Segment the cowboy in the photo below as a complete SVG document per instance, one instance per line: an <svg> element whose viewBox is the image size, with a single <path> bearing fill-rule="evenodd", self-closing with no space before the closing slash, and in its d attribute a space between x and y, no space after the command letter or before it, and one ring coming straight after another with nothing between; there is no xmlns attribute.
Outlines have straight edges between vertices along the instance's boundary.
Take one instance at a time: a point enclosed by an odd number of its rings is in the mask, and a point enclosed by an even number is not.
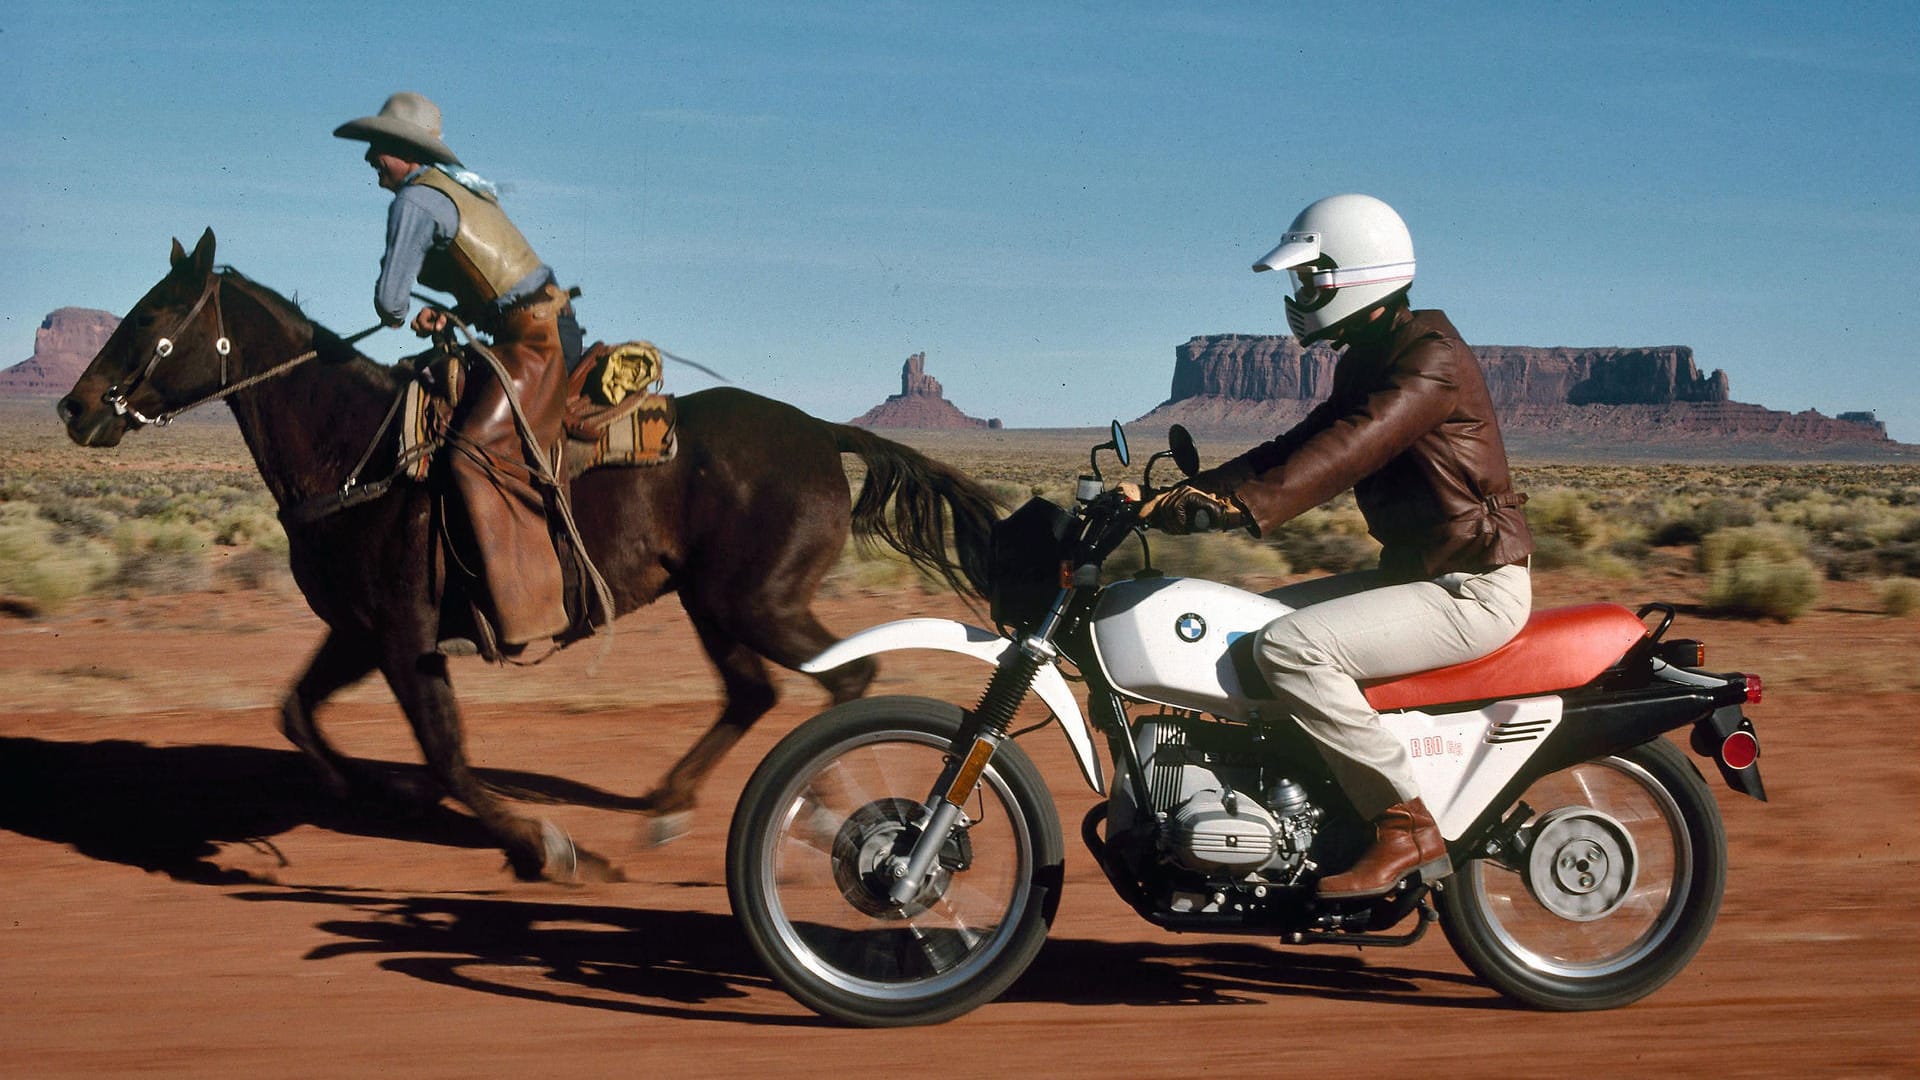
<svg viewBox="0 0 1920 1080"><path fill-rule="evenodd" d="M1384 730L1359 683L1462 663L1494 651L1518 633L1529 615L1531 534L1512 487L1502 438L1477 359L1442 312L1411 310L1407 298L1416 263L1405 222L1385 203L1366 195L1336 195L1308 206L1254 270L1292 271L1297 287L1285 302L1289 324L1303 344L1324 339L1343 346L1329 397L1288 432L1157 496L1142 512L1158 527L1176 533L1210 525L1268 530L1352 487L1371 534L1383 544L1379 568L1300 583L1270 594L1296 609L1263 628L1255 655L1263 675L1317 744L1356 809L1375 823L1376 841L1352 868L1319 881L1321 897L1341 899L1382 896L1415 870L1429 883L1451 872L1444 837L1420 797L1405 745Z"/></svg>
<svg viewBox="0 0 1920 1080"><path fill-rule="evenodd" d="M405 323L414 281L454 296L459 317L488 334L537 445L529 448L520 437L506 388L487 366L478 366L454 420L450 441L453 477L481 547L484 579L491 595L498 640L510 652L568 629L562 573L546 521L546 498L535 484L528 454L543 454L551 470L563 435L568 352L577 355L580 332L573 318L570 298L502 210L494 187L467 170L441 139L441 111L417 92L389 96L378 114L341 124L334 136L369 143L365 156L383 188L393 192L375 301L382 322L393 327ZM448 327L446 312L426 307L412 321L414 332L426 337Z"/></svg>

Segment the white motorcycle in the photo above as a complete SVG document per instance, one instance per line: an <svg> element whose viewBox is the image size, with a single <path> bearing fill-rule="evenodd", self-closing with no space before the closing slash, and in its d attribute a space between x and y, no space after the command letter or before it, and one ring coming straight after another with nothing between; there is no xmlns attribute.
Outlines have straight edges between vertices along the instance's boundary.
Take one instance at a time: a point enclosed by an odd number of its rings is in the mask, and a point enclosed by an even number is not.
<svg viewBox="0 0 1920 1080"><path fill-rule="evenodd" d="M1102 586L1102 563L1131 536L1145 541L1137 493L1102 483L1100 452L1130 461L1120 424L1095 448L1072 512L1035 498L995 527L991 612L1004 634L943 619L910 619L872 627L837 644L805 665L812 672L880 653L923 648L972 655L995 669L974 708L916 696L875 697L842 704L803 723L774 747L742 792L728 839L729 900L759 956L792 996L822 1014L864 1026L943 1022L998 997L1035 958L1054 915L1063 878L1063 837L1046 786L1008 728L1025 697L1037 694L1065 733L1086 783L1106 797L1084 819L1082 837L1116 891L1148 921L1174 931L1259 934L1288 945L1407 946L1435 923L1478 976L1519 1001L1556 1011L1617 1007L1644 997L1678 973L1707 938L1723 893L1726 843L1718 808L1695 767L1662 733L1691 725L1693 751L1713 760L1730 787L1763 800L1756 734L1742 707L1761 700L1757 676L1706 673L1700 642L1665 638L1674 609L1597 604L1538 611L1508 646L1465 665L1372 684L1366 691L1388 729L1405 740L1423 797L1446 839L1455 873L1432 882L1412 873L1385 897L1331 902L1315 895L1316 880L1349 867L1372 839L1312 744L1265 687L1250 654L1260 628L1291 609L1279 601L1210 581L1167 577L1149 568ZM1168 455L1190 476L1199 464L1188 434L1177 426L1145 471ZM1061 670L1069 664L1086 686L1085 715ZM1091 731L1105 735L1115 774L1108 778Z"/></svg>

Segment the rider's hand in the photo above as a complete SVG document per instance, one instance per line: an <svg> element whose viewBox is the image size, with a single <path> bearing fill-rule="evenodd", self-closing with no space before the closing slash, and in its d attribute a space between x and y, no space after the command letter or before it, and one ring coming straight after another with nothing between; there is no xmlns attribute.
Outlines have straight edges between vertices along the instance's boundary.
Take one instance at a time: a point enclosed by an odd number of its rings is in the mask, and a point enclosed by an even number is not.
<svg viewBox="0 0 1920 1080"><path fill-rule="evenodd" d="M1182 534L1217 529L1225 530L1245 527L1251 522L1245 511L1230 499L1197 488L1185 481L1156 495L1141 508L1140 517L1154 527L1172 534Z"/></svg>
<svg viewBox="0 0 1920 1080"><path fill-rule="evenodd" d="M447 313L435 308L427 307L421 309L415 316L412 322L412 330L420 337L429 337L447 328L451 324Z"/></svg>

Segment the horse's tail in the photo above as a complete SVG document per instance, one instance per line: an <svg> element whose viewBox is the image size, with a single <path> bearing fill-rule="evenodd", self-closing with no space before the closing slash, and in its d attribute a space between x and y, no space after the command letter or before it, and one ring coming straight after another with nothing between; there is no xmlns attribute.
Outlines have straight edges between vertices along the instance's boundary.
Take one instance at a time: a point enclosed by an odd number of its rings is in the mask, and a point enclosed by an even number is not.
<svg viewBox="0 0 1920 1080"><path fill-rule="evenodd" d="M988 588L992 530L1001 504L981 484L952 467L933 460L911 448L856 427L831 424L838 451L858 455L866 467L866 477L852 509L854 536L870 549L878 537L922 569L937 576L963 596L985 597ZM946 531L950 512L954 551L949 553Z"/></svg>

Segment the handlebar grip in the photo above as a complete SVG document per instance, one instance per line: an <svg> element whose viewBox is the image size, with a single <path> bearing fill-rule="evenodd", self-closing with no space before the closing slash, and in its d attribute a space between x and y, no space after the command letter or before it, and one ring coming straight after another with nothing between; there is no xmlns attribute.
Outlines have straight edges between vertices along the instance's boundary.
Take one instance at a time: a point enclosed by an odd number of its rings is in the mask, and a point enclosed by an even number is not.
<svg viewBox="0 0 1920 1080"><path fill-rule="evenodd" d="M1194 510L1190 520L1192 531L1197 532L1209 531L1214 525L1214 516L1211 510L1205 507L1199 507Z"/></svg>

